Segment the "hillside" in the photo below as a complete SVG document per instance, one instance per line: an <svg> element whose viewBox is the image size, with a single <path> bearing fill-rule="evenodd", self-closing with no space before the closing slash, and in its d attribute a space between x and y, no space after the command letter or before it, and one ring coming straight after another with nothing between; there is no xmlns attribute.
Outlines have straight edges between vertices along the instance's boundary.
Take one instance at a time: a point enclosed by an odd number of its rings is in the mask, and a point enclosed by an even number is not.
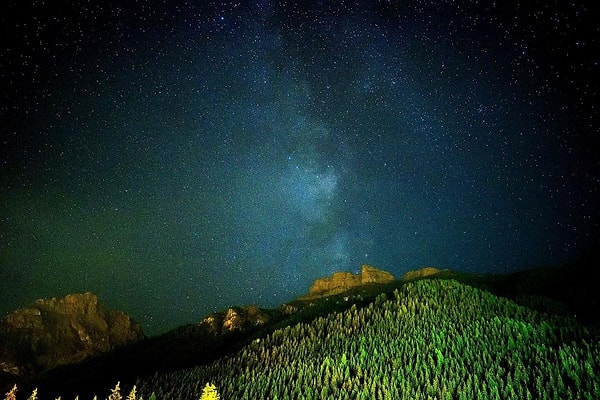
<svg viewBox="0 0 600 400"><path fill-rule="evenodd" d="M224 398L236 399L269 390L264 399L276 393L281 400L281 385L293 388L292 397L309 398L309 394L298 394L305 382L327 392L332 399L337 392L350 394L366 385L379 385L364 371L377 371L388 379L386 385L406 392L397 378L398 371L405 376L411 390L433 390L410 371L415 368L426 377L437 376L438 390L443 380L445 398L458 398L457 394L479 389L489 378L475 384L473 379L483 379L472 371L478 354L489 354L478 362L482 371L495 370L498 376L511 378L495 385L509 393L508 383L520 399L520 386L534 393L538 379L554 394L574 390L596 390L598 365L599 309L595 293L598 283L589 273L598 262L585 262L571 267L533 269L506 275L479 275L427 268L406 273L400 280L390 280L387 272L368 267L369 278L374 273L383 279L363 279L363 274L338 273L316 280L311 288L327 286L327 291L319 290L270 310L255 306L233 307L207 316L199 322L182 326L160 336L148 338L82 362L53 369L30 380L18 381L20 398L38 387L40 399L105 397L118 380L125 392L137 381L146 398L153 391L165 398L173 398L173 393L198 394L203 385L202 379L217 384L218 390L232 395ZM529 371L534 360L538 368L533 375L521 376L515 383L514 374L522 369ZM335 369L338 388L321 388L322 380L329 382ZM11 376L0 377L4 393L16 382ZM563 359L566 353L568 362L583 366L579 372L568 372ZM290 376L279 368L296 370L301 365L303 373ZM435 361L431 366L403 362L407 357L420 363ZM345 365L341 371L330 366L341 362ZM440 354L446 370L436 364ZM547 368L556 368L550 377ZM466 367L471 381L463 374ZM581 381L594 382L583 387ZM436 346L431 348L432 334ZM534 350L525 346L535 344ZM545 350L533 356L540 348Z"/></svg>
<svg viewBox="0 0 600 400"><path fill-rule="evenodd" d="M374 399L418 399L422 398L461 399L485 398L492 399L558 398L565 399L600 398L600 348L597 331L586 328L570 317L541 313L519 305L512 301L452 280L419 280L405 284L388 296L383 294L366 307L353 306L344 312L338 312L276 331L264 338L256 340L233 355L204 366L165 374L159 373L137 380L138 391L147 399L154 392L158 399L199 398L205 383L213 382L224 399L276 399L299 398Z"/></svg>

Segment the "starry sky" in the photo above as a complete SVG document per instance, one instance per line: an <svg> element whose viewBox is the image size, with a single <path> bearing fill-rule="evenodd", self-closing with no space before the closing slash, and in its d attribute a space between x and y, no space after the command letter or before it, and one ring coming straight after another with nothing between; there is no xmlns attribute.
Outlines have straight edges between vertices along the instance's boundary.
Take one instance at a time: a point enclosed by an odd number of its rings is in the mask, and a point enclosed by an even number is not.
<svg viewBox="0 0 600 400"><path fill-rule="evenodd" d="M598 90L600 28L593 1L477 1L473 0L369 1L153 1L5 1L0 7L0 192L0 316L39 298L91 290L109 307L124 310L142 324L146 333L156 334L231 305L255 303L270 308L306 292L313 280L340 270L356 272L365 262L400 276L408 270L430 265L465 272L504 273L535 266L549 266L572 261L598 245L600 188Z"/></svg>

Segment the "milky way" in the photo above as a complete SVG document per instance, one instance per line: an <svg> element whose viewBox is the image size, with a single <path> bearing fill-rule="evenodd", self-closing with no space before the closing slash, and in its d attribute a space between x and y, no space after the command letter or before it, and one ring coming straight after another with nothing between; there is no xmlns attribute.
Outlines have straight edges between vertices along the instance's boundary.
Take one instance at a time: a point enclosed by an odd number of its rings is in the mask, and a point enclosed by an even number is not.
<svg viewBox="0 0 600 400"><path fill-rule="evenodd" d="M0 312L5 313L38 298L90 290L109 306L123 309L142 323L147 332L158 333L228 306L252 303L272 307L307 291L312 280L339 270L357 271L364 262L400 275L411 269L429 265L468 272L505 272L572 261L594 247L598 236L598 88L590 79L598 73L598 25L588 3L478 5L470 1L372 2L219 2L195 6L182 1L122 3L83 1L55 8L44 3L2 5L1 80L6 90L0 98L3 143L1 153Z"/></svg>

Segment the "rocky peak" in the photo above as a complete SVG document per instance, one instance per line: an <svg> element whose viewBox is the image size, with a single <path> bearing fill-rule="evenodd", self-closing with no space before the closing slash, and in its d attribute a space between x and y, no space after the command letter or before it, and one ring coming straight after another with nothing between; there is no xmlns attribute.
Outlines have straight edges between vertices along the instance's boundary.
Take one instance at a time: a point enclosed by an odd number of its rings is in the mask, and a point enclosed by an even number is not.
<svg viewBox="0 0 600 400"><path fill-rule="evenodd" d="M25 308L19 309L0 320L0 370L14 375L27 376L48 370L61 365L75 363L96 355L145 338L141 327L123 312L106 310L98 301L97 295L89 293L67 295L62 298L42 299Z"/></svg>
<svg viewBox="0 0 600 400"><path fill-rule="evenodd" d="M302 297L305 299L325 297L342 293L354 288L367 284L373 283L377 284L393 282L395 279L393 275L388 272L380 270L371 266L363 265L360 274L354 274L347 272L336 272L331 276L315 280L309 291L308 295Z"/></svg>
<svg viewBox="0 0 600 400"><path fill-rule="evenodd" d="M440 274L440 273L449 272L447 269L443 270L433 267L423 267L423 268L405 273L401 279L403 281L407 281L422 278L428 277Z"/></svg>
<svg viewBox="0 0 600 400"><path fill-rule="evenodd" d="M200 325L205 325L213 334L224 334L238 332L244 332L261 326L265 324L271 319L269 314L264 310L255 305L249 305L244 307L231 307L224 311L212 314L201 321Z"/></svg>
<svg viewBox="0 0 600 400"><path fill-rule="evenodd" d="M387 283L391 282L395 280L394 276L390 273L367 265L363 265L361 269L361 284L372 283Z"/></svg>

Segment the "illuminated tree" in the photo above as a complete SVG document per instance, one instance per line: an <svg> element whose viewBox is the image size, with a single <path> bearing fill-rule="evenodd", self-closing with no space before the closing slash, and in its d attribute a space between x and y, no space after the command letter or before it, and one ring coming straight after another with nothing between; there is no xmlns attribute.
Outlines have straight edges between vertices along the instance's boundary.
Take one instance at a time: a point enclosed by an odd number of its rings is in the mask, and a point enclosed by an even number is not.
<svg viewBox="0 0 600 400"><path fill-rule="evenodd" d="M220 398L215 385L207 383L203 390L200 400L219 400Z"/></svg>

